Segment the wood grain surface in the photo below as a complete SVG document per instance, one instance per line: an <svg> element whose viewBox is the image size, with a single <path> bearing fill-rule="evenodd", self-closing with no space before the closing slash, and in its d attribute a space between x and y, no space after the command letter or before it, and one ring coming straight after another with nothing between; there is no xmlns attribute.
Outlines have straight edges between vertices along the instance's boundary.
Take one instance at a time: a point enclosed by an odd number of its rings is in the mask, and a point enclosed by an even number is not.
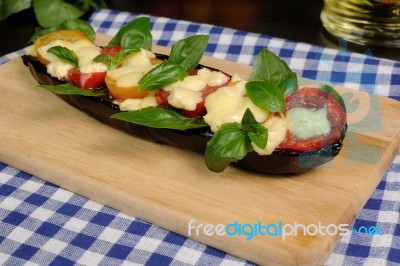
<svg viewBox="0 0 400 266"><path fill-rule="evenodd" d="M344 148L332 163L300 175L280 176L270 176L247 172L231 167L221 174L208 172L201 155L172 147L149 142L133 137L104 125L70 106L54 95L39 88L20 58L0 66L0 135L0 161L22 170L74 192L188 237L188 221L195 219L194 224L229 224L234 222L254 224L260 222L264 224L274 223L293 224L351 224L381 179L399 149L400 134L400 103L392 100L340 87L336 88L350 101L349 128ZM259 236L247 241L244 236L208 236L201 234L197 236L192 234L190 238L259 264L280 265L320 265L325 261L340 239L340 235L289 236L283 241L281 237ZM231 73L235 72L245 76L251 72L251 67L206 57L202 63ZM164 49L156 46L157 51Z"/></svg>

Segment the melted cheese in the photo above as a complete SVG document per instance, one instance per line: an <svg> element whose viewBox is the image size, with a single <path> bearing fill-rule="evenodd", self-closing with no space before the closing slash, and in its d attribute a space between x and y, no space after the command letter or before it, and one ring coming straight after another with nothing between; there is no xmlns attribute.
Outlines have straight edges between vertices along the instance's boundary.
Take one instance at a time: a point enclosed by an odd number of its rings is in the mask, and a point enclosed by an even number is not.
<svg viewBox="0 0 400 266"><path fill-rule="evenodd" d="M229 77L221 72L217 71L212 71L208 69L203 68L198 71L196 75L187 76L181 81L176 82L165 88L165 90L170 91L168 98L169 104L174 107L191 111L195 110L198 103L203 101L202 93L203 89L207 86L218 86L222 85L228 81Z"/></svg>
<svg viewBox="0 0 400 266"><path fill-rule="evenodd" d="M259 148L258 146L253 143L252 144L253 147L255 152L256 152L260 155L270 155L276 148L284 139L286 135L287 129L287 122L286 117L279 117L273 116L269 118L269 119L262 123L262 125L268 129L268 139L266 147L263 149Z"/></svg>
<svg viewBox="0 0 400 266"><path fill-rule="evenodd" d="M31 45L27 47L26 50L26 55L30 56L37 57L37 53L34 45Z"/></svg>
<svg viewBox="0 0 400 266"><path fill-rule="evenodd" d="M101 51L99 47L95 46L85 46L75 51L76 54L78 58L79 66L81 72L85 73L98 72L102 72L107 71L107 67L102 63L99 63L93 62L93 59L101 53Z"/></svg>
<svg viewBox="0 0 400 266"><path fill-rule="evenodd" d="M176 108L183 109L191 111L195 110L198 103L202 101L203 101L202 93L201 91L197 91L181 88L172 88L168 97L168 103L172 106Z"/></svg>
<svg viewBox="0 0 400 266"><path fill-rule="evenodd" d="M121 111L128 111L137 110L153 106L157 106L157 103L155 94L149 94L149 95L145 97L142 99L127 99L119 103L119 107Z"/></svg>
<svg viewBox="0 0 400 266"><path fill-rule="evenodd" d="M288 115L289 129L293 134L296 138L306 139L323 135L329 133L330 129L330 123L327 117L327 108L325 107L318 110L311 110L304 108L293 108L288 111Z"/></svg>
<svg viewBox="0 0 400 266"><path fill-rule="evenodd" d="M220 86L224 84L228 81L229 77L221 72L219 71L212 71L206 68L203 68L199 70L198 69L197 76L204 80L207 85L210 86Z"/></svg>
<svg viewBox="0 0 400 266"><path fill-rule="evenodd" d="M101 63L96 63L92 62L93 58L100 54L100 48L94 44L87 40L80 40L76 42L72 43L67 41L60 40L56 40L48 44L40 47L37 52L50 62L47 66L47 70L48 74L61 80L68 78L68 71L74 67L70 64L62 61L54 55L47 52L48 49L55 46L60 46L65 47L75 52L78 58L79 66L82 72L102 72L107 70L106 66Z"/></svg>
<svg viewBox="0 0 400 266"><path fill-rule="evenodd" d="M183 90L187 90L196 91L198 92L203 90L203 89L207 84L206 80L198 75L193 75L195 76L187 76L181 81L176 82L165 88L165 90L169 91L182 89Z"/></svg>
<svg viewBox="0 0 400 266"><path fill-rule="evenodd" d="M239 81L233 85L221 88L208 96L205 101L205 105L207 110L207 114L204 117L205 122L211 127L212 132L216 132L220 128L222 124L226 123L235 122L240 123L247 108L252 112L257 122L262 122L266 120L269 113L257 107L246 95L245 85L246 81Z"/></svg>
<svg viewBox="0 0 400 266"><path fill-rule="evenodd" d="M143 76L146 73L156 66L152 64L150 59L156 56L151 52L141 49L141 51L133 54L124 59L122 63L120 68L113 69L108 71L107 74L108 77L116 81L116 86L121 87L128 87L137 86L139 81Z"/></svg>
<svg viewBox="0 0 400 266"><path fill-rule="evenodd" d="M139 52L128 55L121 63L122 66L130 66L136 69L140 68L144 68L149 66L152 65L151 60L152 59L156 57L155 54L150 51L141 48Z"/></svg>

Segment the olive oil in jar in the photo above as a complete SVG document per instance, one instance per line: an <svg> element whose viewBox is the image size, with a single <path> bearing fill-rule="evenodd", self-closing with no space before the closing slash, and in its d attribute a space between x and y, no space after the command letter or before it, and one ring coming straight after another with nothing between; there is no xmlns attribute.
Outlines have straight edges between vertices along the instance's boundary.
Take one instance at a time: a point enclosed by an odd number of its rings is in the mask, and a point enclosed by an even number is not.
<svg viewBox="0 0 400 266"><path fill-rule="evenodd" d="M329 33L338 38L362 45L390 47L400 47L400 0L325 0L323 9L321 13L321 19L324 27Z"/></svg>

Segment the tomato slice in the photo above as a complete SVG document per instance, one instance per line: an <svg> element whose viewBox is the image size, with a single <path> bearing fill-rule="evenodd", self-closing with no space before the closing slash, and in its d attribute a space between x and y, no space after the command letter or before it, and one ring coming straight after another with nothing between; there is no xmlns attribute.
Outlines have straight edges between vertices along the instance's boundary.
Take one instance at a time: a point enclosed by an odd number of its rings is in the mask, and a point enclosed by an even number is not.
<svg viewBox="0 0 400 266"><path fill-rule="evenodd" d="M112 46L110 47L102 47L101 49L101 53L105 55L117 56L116 55L124 48L121 46Z"/></svg>
<svg viewBox="0 0 400 266"><path fill-rule="evenodd" d="M105 81L109 92L111 96L115 99L124 100L124 99L133 98L143 98L149 94L149 92L141 90L138 86L131 86L125 87L117 86L116 81L108 76L106 74L105 79Z"/></svg>
<svg viewBox="0 0 400 266"><path fill-rule="evenodd" d="M83 89L97 89L104 86L105 84L105 80L106 72L101 72L83 73L77 68L73 68L68 71L68 76L70 80L74 85L79 87Z"/></svg>
<svg viewBox="0 0 400 266"><path fill-rule="evenodd" d="M34 45L37 55L38 60L44 65L47 65L49 62L45 57L40 51L39 49L44 46L48 45L57 40L68 41L66 42L74 43L81 40L87 41L89 43L93 44L93 41L81 31L69 30L61 30L53 32L52 32L41 37L35 40Z"/></svg>
<svg viewBox="0 0 400 266"><path fill-rule="evenodd" d="M166 107L170 107L170 105L168 101L168 97L170 93L171 92L161 89L156 92L156 100L158 105L161 106Z"/></svg>
<svg viewBox="0 0 400 266"><path fill-rule="evenodd" d="M190 118L194 118L198 117L203 116L207 113L205 106L205 102L204 100L198 103L197 104L195 110L191 111L182 109L181 111L186 117Z"/></svg>
<svg viewBox="0 0 400 266"><path fill-rule="evenodd" d="M331 145L341 137L346 123L346 114L339 102L329 93L318 88L310 88L306 87L289 94L286 98L286 111L287 111L293 108L300 107L310 109L319 109L325 106L327 107L328 115L328 120L330 121L331 131L325 135L307 139L299 139L294 137L292 133L288 132L287 133L286 137L278 147L277 150L293 151L297 151L301 152L319 150L324 147Z"/></svg>

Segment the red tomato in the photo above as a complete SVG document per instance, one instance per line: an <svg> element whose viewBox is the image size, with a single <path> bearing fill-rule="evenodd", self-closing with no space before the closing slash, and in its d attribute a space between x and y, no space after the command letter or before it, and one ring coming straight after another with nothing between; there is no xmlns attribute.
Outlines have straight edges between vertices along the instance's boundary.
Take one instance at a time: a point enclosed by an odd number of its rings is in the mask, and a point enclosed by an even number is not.
<svg viewBox="0 0 400 266"><path fill-rule="evenodd" d="M110 47L102 47L101 49L101 53L105 55L110 55L115 56L121 51L123 47L121 46L114 46Z"/></svg>
<svg viewBox="0 0 400 266"><path fill-rule="evenodd" d="M331 130L327 135L306 139L296 139L289 131L287 134L285 139L278 147L279 150L296 151L300 152L318 150L332 144L340 138L346 123L346 114L342 107L331 94L318 88L302 88L290 94L286 97L286 109L287 111L293 108L300 107L310 109L319 109L325 106L327 107L328 115L328 119L331 125Z"/></svg>
<svg viewBox="0 0 400 266"><path fill-rule="evenodd" d="M97 89L101 87L105 86L105 80L106 72L101 72L83 73L77 68L73 68L68 71L68 76L70 80L74 85L79 87L83 89Z"/></svg>
<svg viewBox="0 0 400 266"><path fill-rule="evenodd" d="M205 102L204 100L196 104L196 109L192 111L186 110L181 110L181 111L186 117L190 118L194 118L198 117L203 116L207 113L205 106Z"/></svg>
<svg viewBox="0 0 400 266"><path fill-rule="evenodd" d="M170 105L168 101L168 97L170 93L169 91L166 91L162 89L156 92L156 100L158 105L165 107L169 107Z"/></svg>

